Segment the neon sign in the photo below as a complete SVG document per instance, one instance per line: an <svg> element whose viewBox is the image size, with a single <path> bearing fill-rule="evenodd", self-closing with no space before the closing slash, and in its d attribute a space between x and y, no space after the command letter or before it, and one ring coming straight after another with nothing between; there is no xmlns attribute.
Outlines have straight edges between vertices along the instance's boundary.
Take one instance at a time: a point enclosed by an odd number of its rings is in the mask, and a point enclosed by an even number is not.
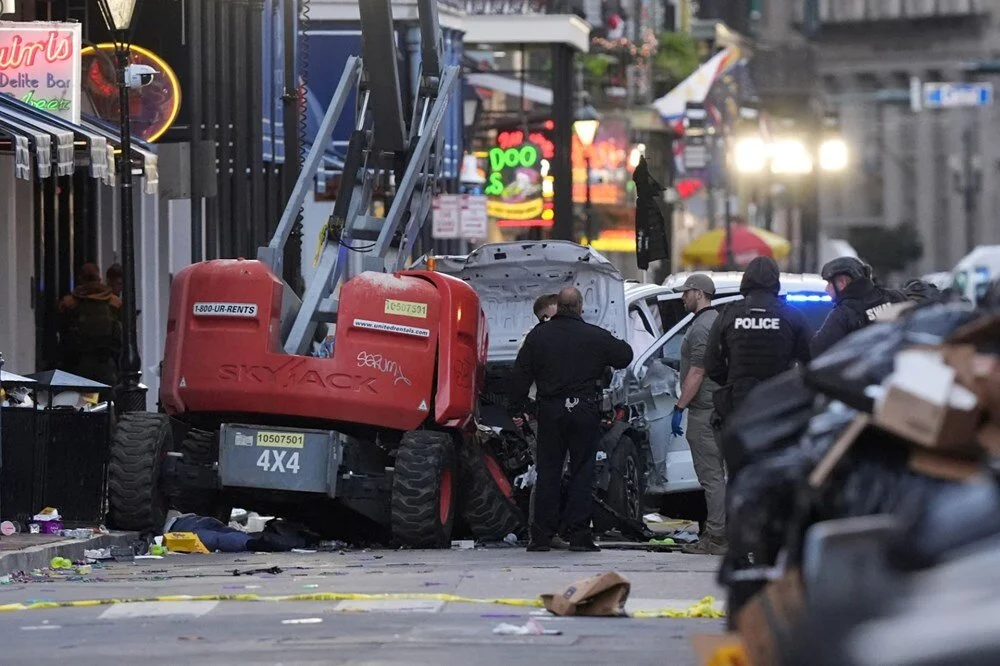
<svg viewBox="0 0 1000 666"><path fill-rule="evenodd" d="M179 112L181 101L181 89L179 81L169 64L153 52L139 46L131 45L130 63L151 66L157 73L150 85L129 91L131 126L133 134L150 143L155 142L172 126ZM103 43L95 46L100 52L89 46L82 51L82 67L85 75L83 86L93 113L105 120L117 125L120 117L119 98L113 59L113 44Z"/></svg>
<svg viewBox="0 0 1000 666"><path fill-rule="evenodd" d="M488 157L490 173L483 191L488 198L487 205L488 215L494 218L521 220L536 218L544 211L543 197L542 158L545 148L530 141L525 142L523 132L502 132L498 138L497 145L488 152Z"/></svg>
<svg viewBox="0 0 1000 666"><path fill-rule="evenodd" d="M0 94L6 94L34 107L61 117L73 123L80 123L80 59L81 25L73 23L34 22L0 22Z"/></svg>

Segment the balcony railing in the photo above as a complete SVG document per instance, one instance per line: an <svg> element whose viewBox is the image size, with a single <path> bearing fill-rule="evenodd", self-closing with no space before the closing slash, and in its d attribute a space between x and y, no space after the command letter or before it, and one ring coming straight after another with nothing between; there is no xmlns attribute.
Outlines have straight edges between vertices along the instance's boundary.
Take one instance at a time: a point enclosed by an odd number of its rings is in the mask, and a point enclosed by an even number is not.
<svg viewBox="0 0 1000 666"><path fill-rule="evenodd" d="M994 0L818 0L819 23L824 24L847 24L874 21L917 20L973 17L987 13ZM806 0L794 0L795 19L798 24L802 23L805 12Z"/></svg>

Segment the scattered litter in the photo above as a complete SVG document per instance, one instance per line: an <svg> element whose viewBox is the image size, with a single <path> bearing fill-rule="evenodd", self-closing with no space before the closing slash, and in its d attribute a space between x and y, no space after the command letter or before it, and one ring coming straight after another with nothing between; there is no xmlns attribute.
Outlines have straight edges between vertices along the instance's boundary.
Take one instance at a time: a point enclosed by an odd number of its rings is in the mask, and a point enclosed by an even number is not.
<svg viewBox="0 0 1000 666"><path fill-rule="evenodd" d="M506 623L502 623L498 625L493 629L493 633L497 635L516 635L520 636L533 635L562 635L562 631L557 629L546 629L540 625L537 621L532 619L523 625L518 626Z"/></svg>
<svg viewBox="0 0 1000 666"><path fill-rule="evenodd" d="M79 529L63 529L59 530L59 536L75 539L87 539L93 537L93 530L85 528L81 528Z"/></svg>
<svg viewBox="0 0 1000 666"><path fill-rule="evenodd" d="M165 544L169 551L187 553L192 553L206 554L210 553L196 533L190 532L169 532L163 536Z"/></svg>
<svg viewBox="0 0 1000 666"><path fill-rule="evenodd" d="M69 559L57 556L52 558L50 562L50 569L67 569L73 567L73 562Z"/></svg>
<svg viewBox="0 0 1000 666"><path fill-rule="evenodd" d="M33 525L38 526L38 531L30 530L34 533L39 533L53 535L58 535L63 528L63 524L57 508L47 507L33 517Z"/></svg>
<svg viewBox="0 0 1000 666"><path fill-rule="evenodd" d="M631 586L628 579L613 571L578 581L554 593L541 595L545 608L557 615L566 616L574 615L581 616L626 616L625 605L629 595Z"/></svg>
<svg viewBox="0 0 1000 666"><path fill-rule="evenodd" d="M7 574L9 575L0 576L0 585L7 585L12 583L11 575Z"/></svg>
<svg viewBox="0 0 1000 666"><path fill-rule="evenodd" d="M516 534L512 533L508 533L504 539L504 542L515 547L518 543L518 539Z"/></svg>
<svg viewBox="0 0 1000 666"><path fill-rule="evenodd" d="M666 537L662 538L653 538L649 540L649 543L655 545L677 545L676 541L671 537Z"/></svg>
<svg viewBox="0 0 1000 666"><path fill-rule="evenodd" d="M84 550L84 558L88 560L92 560L96 561L113 559L110 548L102 548L100 549L88 549Z"/></svg>
<svg viewBox="0 0 1000 666"><path fill-rule="evenodd" d="M26 631L39 630L56 630L61 629L61 626L55 625L43 624L45 625L31 626L22 626L21 629Z"/></svg>
<svg viewBox="0 0 1000 666"><path fill-rule="evenodd" d="M268 568L250 569L241 571L235 568L232 572L233 576L264 574L270 574L275 575L280 574L284 571L278 566L275 566Z"/></svg>
<svg viewBox="0 0 1000 666"><path fill-rule="evenodd" d="M18 524L11 521L4 521L0 523L0 535L7 536L11 536L21 530Z"/></svg>
<svg viewBox="0 0 1000 666"><path fill-rule="evenodd" d="M136 560L158 560L163 559L163 555L137 555L133 557Z"/></svg>
<svg viewBox="0 0 1000 666"><path fill-rule="evenodd" d="M306 584L302 586L304 587L302 588L309 589L314 589L319 587L319 585L317 584Z"/></svg>
<svg viewBox="0 0 1000 666"><path fill-rule="evenodd" d="M166 555L168 552L167 548L163 545L154 544L150 546L149 555Z"/></svg>
<svg viewBox="0 0 1000 666"><path fill-rule="evenodd" d="M88 575L92 573L92 566L88 565L81 565L76 567L76 573L80 575Z"/></svg>
<svg viewBox="0 0 1000 666"><path fill-rule="evenodd" d="M313 554L317 552L316 550L302 549L298 548L294 548L289 551L293 553L304 554Z"/></svg>
<svg viewBox="0 0 1000 666"><path fill-rule="evenodd" d="M323 623L323 618L303 618L282 620L282 625L316 624Z"/></svg>
<svg viewBox="0 0 1000 666"><path fill-rule="evenodd" d="M650 513L643 516L643 520L648 523L661 523L668 522L668 520L660 514L653 512L655 513Z"/></svg>
<svg viewBox="0 0 1000 666"><path fill-rule="evenodd" d="M453 540L451 543L451 549L467 550L475 548L475 540Z"/></svg>

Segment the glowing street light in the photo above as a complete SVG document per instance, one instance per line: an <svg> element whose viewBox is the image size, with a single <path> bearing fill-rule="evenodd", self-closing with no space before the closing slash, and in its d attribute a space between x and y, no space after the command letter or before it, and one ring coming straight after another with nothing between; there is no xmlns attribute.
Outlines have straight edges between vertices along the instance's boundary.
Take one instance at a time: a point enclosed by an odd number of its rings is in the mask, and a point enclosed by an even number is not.
<svg viewBox="0 0 1000 666"><path fill-rule="evenodd" d="M771 155L771 169L773 174L790 175L803 175L811 173L813 169L813 157L800 139L787 138L778 140L772 144Z"/></svg>
<svg viewBox="0 0 1000 666"><path fill-rule="evenodd" d="M745 136L736 141L733 153L734 165L737 171L744 174L755 174L760 173L765 169L768 158L768 146L760 136Z"/></svg>
<svg viewBox="0 0 1000 666"><path fill-rule="evenodd" d="M849 163L849 158L847 145L845 141L839 138L828 138L821 143L819 149L819 163L821 170L831 172L837 172L844 171L847 167Z"/></svg>

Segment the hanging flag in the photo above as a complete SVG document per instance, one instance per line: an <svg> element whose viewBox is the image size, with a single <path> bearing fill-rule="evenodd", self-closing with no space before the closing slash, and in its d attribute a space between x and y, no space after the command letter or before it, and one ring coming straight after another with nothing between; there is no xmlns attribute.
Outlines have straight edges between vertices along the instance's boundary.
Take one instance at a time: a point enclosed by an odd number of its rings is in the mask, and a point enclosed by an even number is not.
<svg viewBox="0 0 1000 666"><path fill-rule="evenodd" d="M640 270L647 270L650 262L670 258L671 224L673 207L665 202L663 198L664 187L654 179L650 173L645 157L641 156L632 178L636 186L637 195L635 224L636 228L636 249L637 265Z"/></svg>

